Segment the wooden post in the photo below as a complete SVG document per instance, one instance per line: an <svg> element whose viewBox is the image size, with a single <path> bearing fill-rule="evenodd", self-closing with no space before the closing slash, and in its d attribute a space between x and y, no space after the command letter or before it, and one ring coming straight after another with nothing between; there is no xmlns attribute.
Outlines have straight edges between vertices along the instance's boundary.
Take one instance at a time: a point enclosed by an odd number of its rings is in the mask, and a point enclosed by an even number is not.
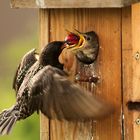
<svg viewBox="0 0 140 140"><path fill-rule="evenodd" d="M129 140L139 140L140 136L140 130L139 123L140 113L135 111L128 111L126 104L128 100L135 101L140 101L140 92L139 94L140 89L139 87L140 81L139 76L140 78L140 65L139 61L140 61L139 57L140 47L140 42L139 38L140 34L140 30L139 26L140 22L140 4L134 4L132 7L124 8L122 12L122 67L122 74L123 86L122 84L123 90L123 104L124 120L124 124L123 128L124 132L124 139Z"/></svg>
<svg viewBox="0 0 140 140"><path fill-rule="evenodd" d="M49 41L49 11L47 10L40 10L39 13L39 17L40 33L40 48L43 48ZM43 140L49 140L49 121L42 113L40 116L40 139Z"/></svg>
<svg viewBox="0 0 140 140"><path fill-rule="evenodd" d="M133 129L133 116L131 112L129 112L126 106L126 104L128 101L129 99L130 101L133 93L132 86L133 73L132 68L132 61L133 57L132 52L132 24L131 7L127 7L122 10L122 79L123 85L122 83L123 90L122 94L123 92L122 99L123 97L122 103L123 107L122 110L124 114L124 119L122 120L124 124L122 124L123 126L124 139L129 140L134 140Z"/></svg>
<svg viewBox="0 0 140 140"><path fill-rule="evenodd" d="M139 28L140 22L140 4L136 4L132 6L132 49L133 47L132 52L132 66L133 74L132 72L133 77L132 82L132 88L133 94L131 95L131 99L134 101L140 101L140 71L140 41L138 36L140 36L140 26ZM139 125L140 113L138 112L133 112L133 125L134 133L133 131L134 139L135 140L139 140L140 136L140 129Z"/></svg>

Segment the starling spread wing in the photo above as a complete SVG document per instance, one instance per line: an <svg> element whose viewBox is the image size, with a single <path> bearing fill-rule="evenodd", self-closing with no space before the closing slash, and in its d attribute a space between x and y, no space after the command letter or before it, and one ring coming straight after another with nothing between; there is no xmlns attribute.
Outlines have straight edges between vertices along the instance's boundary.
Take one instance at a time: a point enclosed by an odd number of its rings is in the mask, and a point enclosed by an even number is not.
<svg viewBox="0 0 140 140"><path fill-rule="evenodd" d="M30 67L37 61L37 59L35 55L37 55L35 53L35 49L32 49L32 50L26 53L23 57L20 64L19 65L16 71L13 81L13 90L14 88L16 92L17 92L21 84L22 83L25 76Z"/></svg>
<svg viewBox="0 0 140 140"><path fill-rule="evenodd" d="M39 108L42 112L43 113L51 119L56 118L60 120L64 119L69 120L80 120L95 119L99 119L106 116L107 115L112 112L112 108L106 103L102 101L88 92L84 90L79 86L69 81L64 75L63 71L60 70L50 66L46 66L36 74L30 83L29 90L31 95L34 99L33 100L34 107L39 107Z"/></svg>

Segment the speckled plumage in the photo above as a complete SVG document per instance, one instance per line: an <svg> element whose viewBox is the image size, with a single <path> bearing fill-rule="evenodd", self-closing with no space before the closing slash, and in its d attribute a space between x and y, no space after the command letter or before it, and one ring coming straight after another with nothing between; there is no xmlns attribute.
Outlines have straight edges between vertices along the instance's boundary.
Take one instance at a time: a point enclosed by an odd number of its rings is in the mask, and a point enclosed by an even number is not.
<svg viewBox="0 0 140 140"><path fill-rule="evenodd" d="M37 55L34 48L33 50L32 48L32 50L26 53L23 57L16 71L13 81L13 90L14 88L17 94L19 88L22 83L25 76L30 67L37 61L37 59L35 55Z"/></svg>
<svg viewBox="0 0 140 140"><path fill-rule="evenodd" d="M61 47L61 46L65 43L57 41L59 42L52 42L45 47L44 48L42 51L42 52L38 61L37 60L35 56L35 50L32 50L27 53L23 58L17 69L15 76L14 75L13 88L15 89L17 97L15 105L9 109L3 111L0 115L0 134L9 134L9 133L11 130L16 121L26 118L34 113L34 111L38 111L39 110L38 106L34 107L34 105L36 101L32 102L33 99L28 85L30 85L31 79L35 76L37 72L47 65L52 65L52 63L58 65L62 65L57 61L58 57L58 55L62 52ZM50 61L44 54L51 57L54 57L50 55L54 55L55 58L54 59ZM61 50L57 56L56 54L59 49L60 50ZM42 57L46 57L47 58L42 58ZM54 49L57 48L56 50Z"/></svg>

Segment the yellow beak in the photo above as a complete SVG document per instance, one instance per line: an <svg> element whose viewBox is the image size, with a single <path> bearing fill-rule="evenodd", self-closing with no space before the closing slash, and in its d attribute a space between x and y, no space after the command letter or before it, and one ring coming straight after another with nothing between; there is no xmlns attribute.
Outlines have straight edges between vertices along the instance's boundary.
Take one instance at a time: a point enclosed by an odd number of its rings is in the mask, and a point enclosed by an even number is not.
<svg viewBox="0 0 140 140"><path fill-rule="evenodd" d="M80 38L78 44L70 45L67 44L66 48L71 50L72 51L76 51L81 49L81 47L82 49L85 43L85 40L84 35L77 30L75 28L76 33L74 34L77 34Z"/></svg>

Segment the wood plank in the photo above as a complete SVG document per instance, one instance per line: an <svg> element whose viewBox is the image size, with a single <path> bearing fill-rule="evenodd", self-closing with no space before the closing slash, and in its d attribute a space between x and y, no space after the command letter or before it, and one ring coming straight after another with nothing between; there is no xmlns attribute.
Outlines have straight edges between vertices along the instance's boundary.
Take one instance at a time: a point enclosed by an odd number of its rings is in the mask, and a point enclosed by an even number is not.
<svg viewBox="0 0 140 140"><path fill-rule="evenodd" d="M39 11L39 17L40 33L40 48L43 48L49 41L49 11L47 10L43 10L43 9ZM44 115L40 113L40 139L43 140L49 140L49 121Z"/></svg>
<svg viewBox="0 0 140 140"><path fill-rule="evenodd" d="M60 122L56 120L55 121L51 121L50 128L50 140L78 140L76 139L83 140L81 139L87 140L91 134L92 128L92 122L86 123L71 123L66 121L64 122ZM71 9L72 10L67 9L69 10L51 10L50 14L51 18L50 24L51 30L51 36L50 41L55 40L64 40L64 35L65 37L66 33L65 29L72 30L74 29L75 15L75 11ZM73 80L74 80L75 73L76 67L76 59L74 59L74 55L66 50L65 49L60 57L61 59L62 60L60 61L64 63L65 69L68 73L69 71L70 79ZM88 128L88 132L87 130L86 128ZM81 130L81 132L78 131Z"/></svg>
<svg viewBox="0 0 140 140"><path fill-rule="evenodd" d="M100 84L97 85L96 89L88 83L81 83L82 86L91 90L95 95L95 93L102 97L100 98L105 98L109 102L114 104L116 108L116 113L102 121L85 123L78 123L60 122L56 120L55 121L51 121L50 126L50 140L86 140L90 139L111 140L117 140L121 139L121 81L121 9L63 9L51 9L50 12L50 41L55 40L63 40L66 34L64 29L71 29L75 28L83 32L92 30L96 31L99 36L100 40L100 54L99 59L97 65L99 69L101 80ZM72 61L75 59L69 59L73 56L69 55L67 61ZM76 63L66 62L71 63L70 68ZM71 68L70 71L74 69Z"/></svg>
<svg viewBox="0 0 140 140"><path fill-rule="evenodd" d="M140 99L139 89L139 85L140 79L139 80L140 72L140 67L139 62L140 60L135 57L138 51L139 53L140 51L140 40L139 42L140 28L139 26L140 22L140 4L136 4L132 6L132 41L133 45L132 43L133 47L133 72L134 70L133 75L134 73L133 78L133 99L135 100Z"/></svg>
<svg viewBox="0 0 140 140"><path fill-rule="evenodd" d="M124 139L127 140L134 140L133 119L133 114L127 110L126 104L132 97L133 89L132 85L133 73L132 62L133 58L132 49L132 28L131 19L132 21L131 12L131 7L127 7L122 10L122 69L123 89L123 104L124 122Z"/></svg>
<svg viewBox="0 0 140 140"><path fill-rule="evenodd" d="M87 0L89 1L85 0L68 0L70 1L66 0L60 0L62 1L56 0L11 0L11 6L14 8L95 8L99 7L97 8L110 7L122 7L127 6L140 1L140 0Z"/></svg>
<svg viewBox="0 0 140 140"><path fill-rule="evenodd" d="M132 53L133 61L132 60L133 68L133 76L132 83L133 88L132 95L133 93L131 100L136 101L140 101L140 85L139 87L140 83L140 61L139 57L140 47L140 42L139 38L140 34L140 26L139 28L140 22L140 4L136 4L132 6L132 43L133 49ZM134 135L134 140L139 140L140 136L140 129L139 124L138 126L135 122L139 116L139 112L133 112L133 119Z"/></svg>
<svg viewBox="0 0 140 140"><path fill-rule="evenodd" d="M139 26L140 22L140 4L136 4L132 6L132 12L130 8L124 9L123 8L122 21L122 46L123 52L122 50L123 64L123 100L124 120L124 131L125 136L124 136L126 140L128 139L135 140L139 140L140 136L140 128L138 124L136 124L136 121L139 117L139 112L132 111L128 111L126 107L126 105L127 101L131 100L132 101L140 101L139 87L140 79L139 80L140 74L140 70L139 55L137 55L137 52L140 52L140 42L139 40L140 30Z"/></svg>

